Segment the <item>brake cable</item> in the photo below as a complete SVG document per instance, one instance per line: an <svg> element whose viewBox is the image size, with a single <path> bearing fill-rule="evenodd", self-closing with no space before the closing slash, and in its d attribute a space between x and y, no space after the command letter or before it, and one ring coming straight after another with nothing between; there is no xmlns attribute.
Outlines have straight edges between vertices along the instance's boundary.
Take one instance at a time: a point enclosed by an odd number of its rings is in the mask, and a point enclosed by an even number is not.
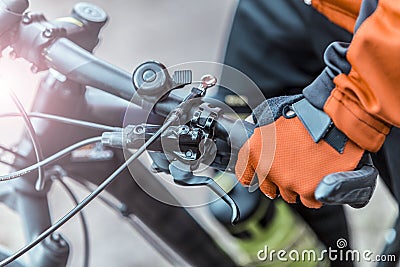
<svg viewBox="0 0 400 267"><path fill-rule="evenodd" d="M94 143L101 141L102 137L92 137L74 144L56 153L37 163L23 169L4 175L0 175L0 182L5 181L11 180L19 177L31 172L39 167L42 167L49 164L62 157L76 149Z"/></svg>
<svg viewBox="0 0 400 267"><path fill-rule="evenodd" d="M142 154L146 151L147 147L153 142L170 126L178 119L181 112L180 108L173 111L173 112L158 131L141 147L121 165L105 180L91 193L86 197L63 217L50 227L39 235L35 239L12 255L0 262L1 267L6 265L12 262L17 259L30 250L63 225L79 212L102 192L109 185L117 178L120 173ZM98 137L93 138L99 140L99 137ZM34 166L39 164L35 164L30 167Z"/></svg>
<svg viewBox="0 0 400 267"><path fill-rule="evenodd" d="M34 149L35 155L37 162L40 162L43 158L43 154L42 149L40 145L39 139L31 122L24 107L15 93L10 88L6 88L11 98L18 109L24 121ZM35 189L38 191L42 190L44 186L44 180L42 166L38 166L37 169L38 173L38 177L37 180L35 184Z"/></svg>
<svg viewBox="0 0 400 267"><path fill-rule="evenodd" d="M79 215L81 222L82 229L83 235L83 243L84 241L83 250L83 256L84 254L83 263L83 267L89 267L90 249L89 229L86 217L83 212L80 212ZM66 193L70 196L75 205L76 205L80 204L76 196L70 187L63 181L61 177L60 177L56 179L64 189Z"/></svg>
<svg viewBox="0 0 400 267"><path fill-rule="evenodd" d="M122 128L101 124L86 121L68 118L67 117L59 116L51 114L35 112L30 112L32 113L27 113L28 118L38 118L56 121L59 122L66 124L94 129L107 131L111 131L115 132L122 131ZM4 114L0 114L0 118L7 117L15 117L22 116L21 114L17 113L2 113Z"/></svg>

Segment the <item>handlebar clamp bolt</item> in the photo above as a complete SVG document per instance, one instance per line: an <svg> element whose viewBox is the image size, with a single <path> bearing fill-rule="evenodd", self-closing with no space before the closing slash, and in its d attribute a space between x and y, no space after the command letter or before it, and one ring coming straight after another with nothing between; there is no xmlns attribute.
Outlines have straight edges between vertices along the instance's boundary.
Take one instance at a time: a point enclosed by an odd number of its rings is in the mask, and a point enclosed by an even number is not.
<svg viewBox="0 0 400 267"><path fill-rule="evenodd" d="M31 64L31 65L30 69L33 74L35 74L39 72L39 68L34 64Z"/></svg>
<svg viewBox="0 0 400 267"><path fill-rule="evenodd" d="M43 32L43 36L47 38L49 38L53 37L54 33L53 29L50 28L46 28Z"/></svg>
<svg viewBox="0 0 400 267"><path fill-rule="evenodd" d="M9 53L9 55L10 59L14 60L18 57L16 52L14 51L16 50L11 50Z"/></svg>
<svg viewBox="0 0 400 267"><path fill-rule="evenodd" d="M32 17L30 13L26 13L23 17L22 19L22 23L25 24L30 24L32 21Z"/></svg>
<svg viewBox="0 0 400 267"><path fill-rule="evenodd" d="M66 247L67 245L66 241L64 240L60 234L56 233L55 233L51 235L50 238L58 247L63 248L61 247Z"/></svg>
<svg viewBox="0 0 400 267"><path fill-rule="evenodd" d="M54 241L59 241L60 239L60 235L56 233L51 235L51 239Z"/></svg>

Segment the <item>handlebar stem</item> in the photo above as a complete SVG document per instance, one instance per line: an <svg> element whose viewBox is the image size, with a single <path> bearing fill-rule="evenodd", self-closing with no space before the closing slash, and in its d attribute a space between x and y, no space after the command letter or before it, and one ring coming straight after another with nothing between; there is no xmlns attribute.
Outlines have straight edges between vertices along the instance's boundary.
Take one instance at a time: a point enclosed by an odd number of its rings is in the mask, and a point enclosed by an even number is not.
<svg viewBox="0 0 400 267"><path fill-rule="evenodd" d="M30 3L26 0L0 0L0 52L11 43L15 32L16 25L20 22L23 13L28 7Z"/></svg>

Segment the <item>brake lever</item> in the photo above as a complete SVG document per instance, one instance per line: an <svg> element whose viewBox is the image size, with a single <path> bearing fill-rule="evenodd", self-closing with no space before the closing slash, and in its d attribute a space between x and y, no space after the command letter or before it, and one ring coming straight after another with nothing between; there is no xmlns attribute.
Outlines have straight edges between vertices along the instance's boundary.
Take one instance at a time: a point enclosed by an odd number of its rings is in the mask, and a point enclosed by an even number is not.
<svg viewBox="0 0 400 267"><path fill-rule="evenodd" d="M232 211L231 220L231 224L235 224L239 221L240 217L240 213L238 205L235 202L214 180L209 177L203 176L198 176L193 174L193 172L184 170L175 166L174 164L170 164L169 167L170 172L174 179L174 183L184 186L207 186L219 197L225 202L229 205Z"/></svg>

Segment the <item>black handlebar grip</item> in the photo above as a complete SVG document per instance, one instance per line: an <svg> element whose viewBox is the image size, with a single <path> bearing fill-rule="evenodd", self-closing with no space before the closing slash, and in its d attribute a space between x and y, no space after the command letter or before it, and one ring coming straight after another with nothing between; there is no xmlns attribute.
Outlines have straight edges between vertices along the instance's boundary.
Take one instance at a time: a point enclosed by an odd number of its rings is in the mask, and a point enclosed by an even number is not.
<svg viewBox="0 0 400 267"><path fill-rule="evenodd" d="M343 204L347 204L355 208L363 208L370 200L374 191L378 174L377 170L373 165L369 158L368 162L364 163L359 170L335 173L325 176L318 186L315 191L315 198L325 204L334 205Z"/></svg>
<svg viewBox="0 0 400 267"><path fill-rule="evenodd" d="M235 166L238 159L238 154L241 148L245 143L249 139L253 133L256 125L239 119L235 119L227 116L222 115L222 116L218 118L215 130L215 138L226 141L221 142L217 142L218 150L222 152L221 157L218 161L214 161L213 166L217 167L218 169L225 170L229 172L233 172L235 170ZM224 156L224 151L229 153L229 159ZM230 149L230 153L228 152Z"/></svg>
<svg viewBox="0 0 400 267"><path fill-rule="evenodd" d="M226 116L221 116L223 117L218 118L218 121L216 129L216 135L220 138L224 138L229 139L229 142L232 149L239 151L246 141L250 138L254 131L256 125L243 120L236 119L236 120Z"/></svg>
<svg viewBox="0 0 400 267"><path fill-rule="evenodd" d="M29 4L30 3L26 0L0 0L0 36L7 32L10 29L16 25L21 19L21 17L24 11L28 8Z"/></svg>

